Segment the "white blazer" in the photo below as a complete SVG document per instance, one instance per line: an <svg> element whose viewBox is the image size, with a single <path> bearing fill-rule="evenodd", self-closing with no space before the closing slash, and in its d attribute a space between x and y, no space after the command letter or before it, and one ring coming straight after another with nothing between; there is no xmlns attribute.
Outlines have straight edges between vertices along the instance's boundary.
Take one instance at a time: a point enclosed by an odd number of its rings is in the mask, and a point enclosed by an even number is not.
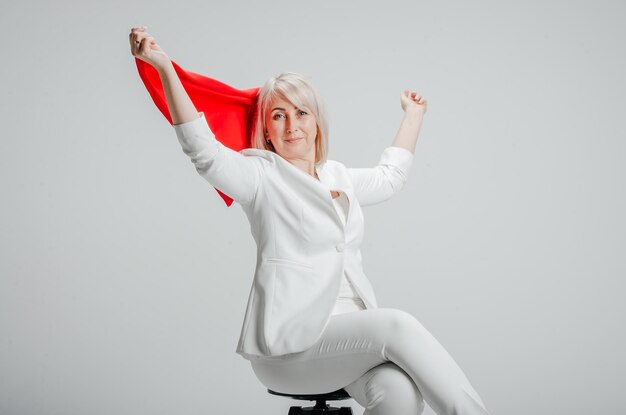
<svg viewBox="0 0 626 415"><path fill-rule="evenodd" d="M375 204L386 200L399 191L406 182L414 154L403 148L391 146L384 150L377 166L370 168L347 168L340 162L329 160L316 166L319 182L272 151L249 148L236 152L215 139L202 112L197 119L173 126L184 153L189 156L198 173L211 184L240 204L248 218L257 248L256 267L236 352L247 359L290 354L306 350L319 339L329 320L337 298L344 269L367 308L378 308L374 291L362 268L360 246L363 238L364 222L361 206ZM330 190L343 191L350 202L345 227L333 206Z"/></svg>

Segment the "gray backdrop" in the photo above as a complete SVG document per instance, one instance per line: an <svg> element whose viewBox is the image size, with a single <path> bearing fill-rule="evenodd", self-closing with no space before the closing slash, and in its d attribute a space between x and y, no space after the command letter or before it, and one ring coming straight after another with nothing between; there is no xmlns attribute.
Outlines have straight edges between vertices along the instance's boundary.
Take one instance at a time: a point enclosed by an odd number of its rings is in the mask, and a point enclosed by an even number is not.
<svg viewBox="0 0 626 415"><path fill-rule="evenodd" d="M408 310L438 338L467 374L492 414L615 414L623 409L624 325L625 225L625 110L624 3L616 1L512 1L306 2L119 1L110 3L69 1L17 3L4 1L0 15L2 141L0 151L2 196L0 278L0 414L17 415L284 413L293 401L268 394L245 360L235 353L255 263L254 245L245 216L238 204L228 209L213 188L199 176L177 142L173 129L154 105L139 78L127 39L131 27L145 24L168 55L185 69L211 76L241 89L259 86L270 76L289 69L310 76L330 109L330 157L355 167L373 166L394 137L402 118L399 95L404 88L419 90L429 102L408 184L395 199L365 209L364 265L382 306ZM351 400L356 415L364 410Z"/></svg>

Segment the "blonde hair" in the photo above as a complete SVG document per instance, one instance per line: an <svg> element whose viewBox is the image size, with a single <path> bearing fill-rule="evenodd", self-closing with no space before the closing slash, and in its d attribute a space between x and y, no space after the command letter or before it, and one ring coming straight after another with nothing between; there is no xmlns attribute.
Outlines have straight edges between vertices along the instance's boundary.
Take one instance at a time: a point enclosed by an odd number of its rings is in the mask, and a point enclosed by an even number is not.
<svg viewBox="0 0 626 415"><path fill-rule="evenodd" d="M258 93L251 142L254 148L276 152L271 142L266 142L265 135L265 121L267 112L274 98L284 99L299 108L306 107L312 112L316 119L317 131L315 146L316 151L315 160L316 165L326 161L328 149L328 129L326 111L317 91L308 79L302 74L291 72L284 72L268 79Z"/></svg>

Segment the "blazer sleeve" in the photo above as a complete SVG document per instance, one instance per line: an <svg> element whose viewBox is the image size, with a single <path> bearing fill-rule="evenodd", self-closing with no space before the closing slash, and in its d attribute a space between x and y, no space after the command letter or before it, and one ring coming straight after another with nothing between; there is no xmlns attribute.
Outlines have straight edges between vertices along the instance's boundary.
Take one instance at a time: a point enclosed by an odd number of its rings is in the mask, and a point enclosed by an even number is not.
<svg viewBox="0 0 626 415"><path fill-rule="evenodd" d="M259 158L246 156L224 145L216 139L209 127L203 112L199 112L200 116L192 121L172 125L175 131L183 151L190 159L199 174L212 185L236 201L241 204L249 204L253 201L263 173L263 161Z"/></svg>
<svg viewBox="0 0 626 415"><path fill-rule="evenodd" d="M414 154L408 150L400 147L390 146L384 150L377 165L372 168L347 168L348 174L352 182L354 190L360 205L365 206L379 203L388 199L399 191L405 185L414 158Z"/></svg>

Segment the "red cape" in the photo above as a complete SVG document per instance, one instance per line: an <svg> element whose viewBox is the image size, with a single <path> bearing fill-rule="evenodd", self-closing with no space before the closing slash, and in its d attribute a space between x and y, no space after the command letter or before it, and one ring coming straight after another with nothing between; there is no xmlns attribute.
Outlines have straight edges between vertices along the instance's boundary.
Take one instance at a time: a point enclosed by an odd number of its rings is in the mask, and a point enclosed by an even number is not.
<svg viewBox="0 0 626 415"><path fill-rule="evenodd" d="M179 65L171 61L174 68L183 86L198 112L204 112L208 124L216 139L226 146L236 151L251 147L250 138L259 87L243 90L239 90L219 81L206 76L182 69ZM158 72L154 67L142 60L135 58L139 74L155 104L171 125L172 121ZM233 199L215 188L228 206L232 205Z"/></svg>

